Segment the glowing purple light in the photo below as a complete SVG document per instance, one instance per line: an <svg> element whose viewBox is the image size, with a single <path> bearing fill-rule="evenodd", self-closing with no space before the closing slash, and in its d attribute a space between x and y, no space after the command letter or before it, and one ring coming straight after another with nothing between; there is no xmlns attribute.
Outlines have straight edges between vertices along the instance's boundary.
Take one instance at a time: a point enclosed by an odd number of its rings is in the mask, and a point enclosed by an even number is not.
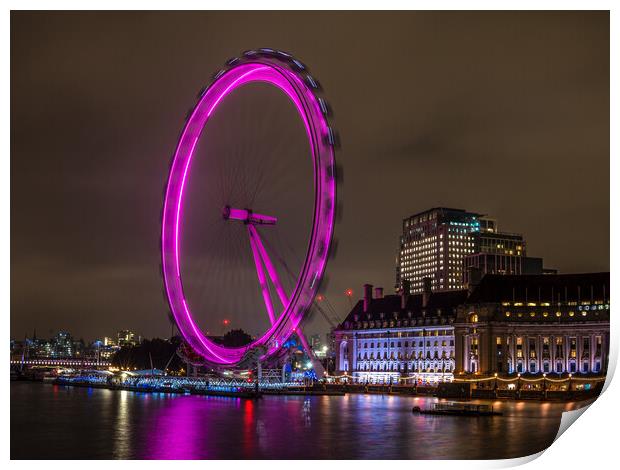
<svg viewBox="0 0 620 470"><path fill-rule="evenodd" d="M295 330L314 299L318 282L325 269L333 228L335 204L335 181L331 170L334 166L334 153L329 141L329 127L318 100L309 86L283 62L267 57L252 57L237 62L228 70L220 75L203 94L186 123L175 152L166 190L162 219L162 264L165 289L172 313L180 332L191 347L208 362L223 365L233 365L241 361L250 347L265 346L268 354L272 354ZM285 309L277 318L272 308L268 310L272 325L262 336L246 347L238 348L226 348L213 342L202 333L194 321L183 290L179 257L182 220L183 195L194 151L203 128L219 103L234 90L250 82L264 82L279 88L291 99L304 123L311 150L314 172L315 204L312 229L305 260L293 290L288 296L284 291L253 224L276 224L276 217L253 213L244 209L230 209L229 217L236 220L247 220L252 251L254 255L261 287L266 281L265 273L258 269L261 259Z"/></svg>

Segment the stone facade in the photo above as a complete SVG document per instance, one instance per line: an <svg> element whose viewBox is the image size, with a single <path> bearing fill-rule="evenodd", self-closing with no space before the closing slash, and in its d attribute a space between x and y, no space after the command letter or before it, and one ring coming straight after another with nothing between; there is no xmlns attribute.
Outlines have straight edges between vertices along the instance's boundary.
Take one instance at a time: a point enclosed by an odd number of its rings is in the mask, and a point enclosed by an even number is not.
<svg viewBox="0 0 620 470"><path fill-rule="evenodd" d="M470 291L430 292L430 283L422 294L412 295L407 294L372 297L372 286L365 286L365 297L357 303L345 320L334 332L337 375L349 375L354 382L395 383L404 378L433 383L452 379L455 374L605 374L607 369L609 346L609 273L577 275L537 275L525 276L488 275Z"/></svg>
<svg viewBox="0 0 620 470"><path fill-rule="evenodd" d="M456 372L489 374L496 372L502 374L525 373L535 374L564 373L580 374L605 373L607 368L609 345L609 273L578 275L507 276L486 276L464 305L458 307L455 323L456 351Z"/></svg>
<svg viewBox="0 0 620 470"><path fill-rule="evenodd" d="M451 380L455 365L454 321L456 317L456 307L466 299L467 291L440 292L432 293L428 290L421 294L410 295L406 293L372 298L371 291L372 286L365 286L365 299L358 302L346 319L334 332L334 342L336 357L336 373L340 375L349 374L352 381L367 383L394 383L403 378L418 378L425 382Z"/></svg>

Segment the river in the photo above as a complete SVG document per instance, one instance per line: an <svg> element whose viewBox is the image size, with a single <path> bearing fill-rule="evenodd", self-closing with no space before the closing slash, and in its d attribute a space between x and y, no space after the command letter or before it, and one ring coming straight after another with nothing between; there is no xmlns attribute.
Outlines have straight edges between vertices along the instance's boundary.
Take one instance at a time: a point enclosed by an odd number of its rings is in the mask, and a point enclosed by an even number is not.
<svg viewBox="0 0 620 470"><path fill-rule="evenodd" d="M397 459L486 459L520 457L544 450L556 436L563 411L579 408L587 403L549 403L502 401L489 402L504 416L483 418L418 415L411 412L412 406L429 407L435 398L352 394L344 396L266 396L259 400L183 395L155 394L62 386L37 383L11 382L11 459Z"/></svg>

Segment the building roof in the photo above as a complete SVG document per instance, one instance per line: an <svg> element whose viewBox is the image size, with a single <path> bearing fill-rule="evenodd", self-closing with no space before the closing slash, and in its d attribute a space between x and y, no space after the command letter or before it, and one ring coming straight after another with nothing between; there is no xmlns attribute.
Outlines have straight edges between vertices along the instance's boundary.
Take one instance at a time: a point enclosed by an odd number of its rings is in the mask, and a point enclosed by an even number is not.
<svg viewBox="0 0 620 470"><path fill-rule="evenodd" d="M545 301L552 302L561 302L599 300L609 300L610 278L609 271L600 273L574 274L558 274L552 275L548 274L532 275L507 275L489 274L485 275L469 297L466 303L479 303L512 302L517 301L526 302L530 301L535 302Z"/></svg>
<svg viewBox="0 0 620 470"><path fill-rule="evenodd" d="M372 299L367 312L364 312L364 300L358 301L342 323L336 329L351 329L358 322L389 320L404 320L424 318L454 318L456 314L456 307L467 300L467 290L454 290L456 291L435 292L431 293L426 307L423 307L423 294L415 294L408 296L407 302L404 309L400 307L402 300L400 295L387 295L381 298Z"/></svg>
<svg viewBox="0 0 620 470"><path fill-rule="evenodd" d="M412 218L418 216L436 211L447 212L459 213L463 215L472 215L480 217L484 215L476 212L469 211L464 209L444 207L434 207L418 212L411 215L402 220L407 220Z"/></svg>

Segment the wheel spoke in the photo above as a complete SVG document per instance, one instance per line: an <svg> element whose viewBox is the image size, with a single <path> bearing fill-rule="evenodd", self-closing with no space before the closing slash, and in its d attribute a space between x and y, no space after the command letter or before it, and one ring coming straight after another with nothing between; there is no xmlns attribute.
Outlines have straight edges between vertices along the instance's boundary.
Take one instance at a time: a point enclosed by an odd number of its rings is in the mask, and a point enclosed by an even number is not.
<svg viewBox="0 0 620 470"><path fill-rule="evenodd" d="M274 310L269 290L263 269L260 254L258 248L256 245L255 237L251 229L253 225L248 225L249 238L250 242L250 246L253 254L254 260L256 266L257 274L262 293L267 311L272 325L275 323L275 317Z"/></svg>
<svg viewBox="0 0 620 470"><path fill-rule="evenodd" d="M257 230L252 224L248 224L248 228L251 238L254 237L254 242L263 261L273 285L274 285L281 302L284 309L288 306L289 300L280 281L278 274L265 249Z"/></svg>

